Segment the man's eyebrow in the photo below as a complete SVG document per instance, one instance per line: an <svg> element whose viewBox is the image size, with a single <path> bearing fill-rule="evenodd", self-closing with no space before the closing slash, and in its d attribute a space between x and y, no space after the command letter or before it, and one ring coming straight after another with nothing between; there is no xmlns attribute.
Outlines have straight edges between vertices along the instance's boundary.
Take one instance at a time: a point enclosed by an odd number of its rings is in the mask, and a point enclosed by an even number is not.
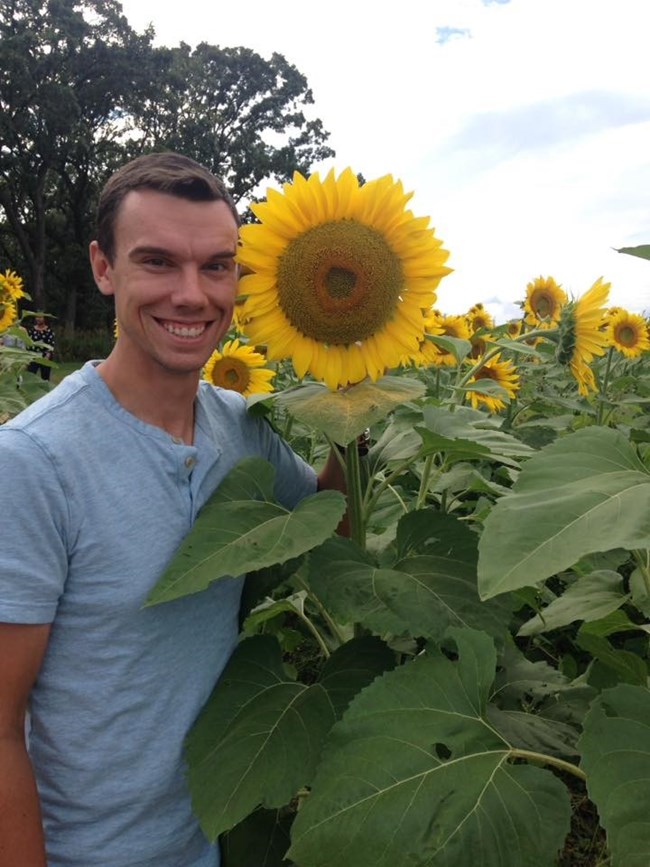
<svg viewBox="0 0 650 867"><path fill-rule="evenodd" d="M134 248L129 252L129 257L132 258L144 255L152 255L171 258L175 256L174 252L166 248L146 245L142 245ZM216 251L208 255L206 261L218 259L230 259L234 258L237 252L235 248L231 248L227 250Z"/></svg>

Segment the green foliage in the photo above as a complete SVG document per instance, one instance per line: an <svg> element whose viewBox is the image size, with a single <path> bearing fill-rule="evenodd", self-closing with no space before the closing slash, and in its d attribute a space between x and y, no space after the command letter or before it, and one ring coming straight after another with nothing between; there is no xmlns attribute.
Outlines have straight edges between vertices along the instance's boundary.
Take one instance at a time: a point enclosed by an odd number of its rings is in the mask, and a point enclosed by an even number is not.
<svg viewBox="0 0 650 867"><path fill-rule="evenodd" d="M650 836L648 832L648 805L650 801L650 690L622 684L603 692L594 702L584 721L584 732L580 740L583 766L588 776L589 794L598 805L602 823L607 832L613 867L645 867L650 861Z"/></svg>
<svg viewBox="0 0 650 867"><path fill-rule="evenodd" d="M452 630L459 656L456 662L435 650L373 682L351 705L344 717L333 729L310 796L294 823L293 842L289 855L298 865L323 866L335 860L342 867L370 864L382 867L398 864L452 865L478 860L485 865L551 865L570 823L568 797L559 780L537 768L509 763L510 746L485 718L487 700L494 675L496 653L485 635L467 630Z"/></svg>
<svg viewBox="0 0 650 867"><path fill-rule="evenodd" d="M543 449L525 465L511 493L498 503L487 519L479 550L479 586L483 598L539 582L570 566L588 553L607 551L619 546L629 548L650 548L650 474L624 436L617 432L602 428L586 428L561 439Z"/></svg>
<svg viewBox="0 0 650 867"><path fill-rule="evenodd" d="M201 511L196 521L148 599L148 604L157 604L205 589L213 581L284 562L298 556L331 535L341 519L345 508L343 495L335 491L323 491L305 499L291 512L273 502L274 467L260 458L251 458L241 462L222 484Z"/></svg>

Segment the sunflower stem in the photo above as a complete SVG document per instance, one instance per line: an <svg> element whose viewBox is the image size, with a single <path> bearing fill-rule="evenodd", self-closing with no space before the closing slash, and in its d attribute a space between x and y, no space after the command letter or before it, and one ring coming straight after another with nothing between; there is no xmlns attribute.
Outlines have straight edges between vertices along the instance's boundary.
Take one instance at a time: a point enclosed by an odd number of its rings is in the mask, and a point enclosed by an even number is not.
<svg viewBox="0 0 650 867"><path fill-rule="evenodd" d="M596 422L598 426L602 425L605 406L607 398L607 392L612 364L613 353L614 349L613 346L608 349L605 372L599 392L597 416Z"/></svg>
<svg viewBox="0 0 650 867"><path fill-rule="evenodd" d="M550 765L558 769L569 773L582 781L586 781L587 777L584 771L576 765L561 759L545 754L522 749L511 748L508 752L510 758L521 758L537 764Z"/></svg>
<svg viewBox="0 0 650 867"><path fill-rule="evenodd" d="M643 580L647 595L650 597L650 552L634 549L632 552L633 556Z"/></svg>
<svg viewBox="0 0 650 867"><path fill-rule="evenodd" d="M345 452L346 466L346 478L348 509L348 518L350 529L350 538L365 550L366 535L361 486L360 459L356 439L346 446Z"/></svg>
<svg viewBox="0 0 650 867"><path fill-rule="evenodd" d="M416 505L416 509L421 509L424 505L426 501L433 464L434 456L435 456L433 452L426 457L420 483Z"/></svg>

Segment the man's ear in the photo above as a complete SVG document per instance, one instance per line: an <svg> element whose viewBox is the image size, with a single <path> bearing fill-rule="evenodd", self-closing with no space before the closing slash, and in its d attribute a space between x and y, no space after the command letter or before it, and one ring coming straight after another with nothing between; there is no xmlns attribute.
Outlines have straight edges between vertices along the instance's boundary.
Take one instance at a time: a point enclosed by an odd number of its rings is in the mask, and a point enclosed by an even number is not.
<svg viewBox="0 0 650 867"><path fill-rule="evenodd" d="M89 250L90 261L95 281L101 293L107 296L114 294L114 289L112 284L111 275L112 270L110 262L95 240L90 243Z"/></svg>

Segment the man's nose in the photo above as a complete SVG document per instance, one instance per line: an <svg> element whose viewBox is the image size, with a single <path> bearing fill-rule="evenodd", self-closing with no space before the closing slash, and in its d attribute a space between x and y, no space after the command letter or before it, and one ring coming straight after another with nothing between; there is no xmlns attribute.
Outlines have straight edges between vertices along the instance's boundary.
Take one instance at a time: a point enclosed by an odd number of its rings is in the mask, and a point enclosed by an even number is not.
<svg viewBox="0 0 650 867"><path fill-rule="evenodd" d="M173 302L179 305L194 306L203 306L206 301L205 293L202 288L201 273L199 268L188 265L180 270L173 294Z"/></svg>

